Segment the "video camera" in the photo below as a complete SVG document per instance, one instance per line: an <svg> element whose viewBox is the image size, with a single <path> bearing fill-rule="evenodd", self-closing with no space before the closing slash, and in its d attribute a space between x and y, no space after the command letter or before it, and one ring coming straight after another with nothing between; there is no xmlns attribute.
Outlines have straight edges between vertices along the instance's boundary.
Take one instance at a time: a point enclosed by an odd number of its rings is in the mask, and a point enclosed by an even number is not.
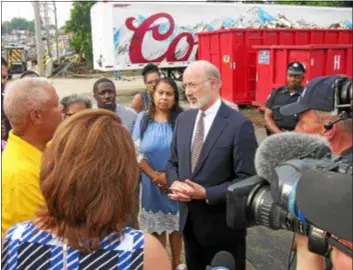
<svg viewBox="0 0 353 270"><path fill-rule="evenodd" d="M273 230L284 229L309 237L309 250L323 256L327 254L329 244L335 246L352 258L352 250L337 241L336 236L352 242L352 162L341 158L333 158L328 142L320 136L290 132L270 136L261 143L256 153L255 164L257 175L241 181L228 187L227 198L227 225L235 229L246 228L259 225L265 226ZM345 78L340 78L333 85L335 105L334 111L335 115L339 115L339 120L330 123L329 129L338 122L352 117L352 81Z"/></svg>
<svg viewBox="0 0 353 270"><path fill-rule="evenodd" d="M257 175L240 182L232 185L228 188L227 201L227 220L228 226L237 229L259 225L265 226L274 230L283 229L295 232L309 237L309 250L322 255L326 254L328 247L327 233L311 224L310 219L305 217L301 210L298 203L298 185L302 182L311 182L311 185L319 184L324 185L323 178L331 177L327 180L333 181L337 188L340 182L352 182L352 165L342 159L334 161L326 157L321 159L313 159L309 158L292 160L285 162L274 169L274 173L273 178L270 183L261 177ZM346 224L340 224L344 227L347 227L344 234L340 236L348 240L352 241L352 227L349 228L349 215L343 218L348 220ZM353 211L348 202L345 209L334 209L338 215L344 215L349 212ZM309 190L305 190L305 196L315 196L315 193L309 195ZM329 210L329 205L327 209L322 209L322 216ZM334 196L334 189L331 193L327 193L327 197ZM314 174L317 179L312 179ZM351 192L347 190L351 197ZM338 198L342 200L345 198ZM318 226L321 224L314 224Z"/></svg>

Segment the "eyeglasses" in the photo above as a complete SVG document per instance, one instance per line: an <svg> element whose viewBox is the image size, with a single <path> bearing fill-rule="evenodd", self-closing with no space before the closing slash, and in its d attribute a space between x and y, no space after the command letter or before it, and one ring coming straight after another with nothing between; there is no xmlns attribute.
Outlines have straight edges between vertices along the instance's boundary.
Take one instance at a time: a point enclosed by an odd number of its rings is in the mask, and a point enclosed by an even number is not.
<svg viewBox="0 0 353 270"><path fill-rule="evenodd" d="M146 84L151 85L153 84L157 84L159 81L159 79L154 79L156 80L153 80L146 82Z"/></svg>
<svg viewBox="0 0 353 270"><path fill-rule="evenodd" d="M212 79L210 78L207 79L199 83L190 82L186 83L183 83L182 85L183 89L184 89L188 88L193 90L195 89L206 82L207 82Z"/></svg>

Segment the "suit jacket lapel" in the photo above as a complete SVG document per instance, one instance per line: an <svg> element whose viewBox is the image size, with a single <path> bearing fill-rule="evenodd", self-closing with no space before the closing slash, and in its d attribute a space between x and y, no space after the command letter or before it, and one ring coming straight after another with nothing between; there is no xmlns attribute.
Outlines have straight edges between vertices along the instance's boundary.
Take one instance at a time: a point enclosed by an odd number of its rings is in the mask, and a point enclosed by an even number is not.
<svg viewBox="0 0 353 270"><path fill-rule="evenodd" d="M185 130L183 131L185 135L186 142L184 145L184 150L183 152L185 156L184 155L184 159L187 161L188 169L188 175L191 175L191 145L194 127L198 111L199 110L194 110L191 115L189 119L189 121L186 121Z"/></svg>
<svg viewBox="0 0 353 270"><path fill-rule="evenodd" d="M206 160L213 146L225 128L228 124L226 120L227 116L228 118L227 106L222 102L221 106L213 122L206 139L204 143L197 163L193 173L192 174L194 177L202 167L203 164Z"/></svg>

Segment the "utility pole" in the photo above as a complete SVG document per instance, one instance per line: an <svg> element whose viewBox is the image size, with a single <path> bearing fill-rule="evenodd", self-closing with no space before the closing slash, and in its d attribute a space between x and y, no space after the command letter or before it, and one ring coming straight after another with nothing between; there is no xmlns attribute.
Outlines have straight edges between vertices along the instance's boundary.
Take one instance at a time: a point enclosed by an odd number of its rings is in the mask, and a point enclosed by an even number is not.
<svg viewBox="0 0 353 270"><path fill-rule="evenodd" d="M60 58L58 42L58 33L57 16L57 12L56 5L55 1L51 1L53 2L54 13L55 23L55 35L56 51L57 62L60 66Z"/></svg>
<svg viewBox="0 0 353 270"><path fill-rule="evenodd" d="M41 30L40 11L40 9L39 2L35 1L32 1L32 3L34 10L35 22L36 42L37 60L37 64L39 68L39 74L40 76L44 76L44 72L43 53L43 48Z"/></svg>
<svg viewBox="0 0 353 270"><path fill-rule="evenodd" d="M51 46L50 41L51 43L50 36L50 24L49 13L48 2L43 2L43 10L44 16L45 30L46 34L47 48L48 54L50 58L52 55L51 50Z"/></svg>

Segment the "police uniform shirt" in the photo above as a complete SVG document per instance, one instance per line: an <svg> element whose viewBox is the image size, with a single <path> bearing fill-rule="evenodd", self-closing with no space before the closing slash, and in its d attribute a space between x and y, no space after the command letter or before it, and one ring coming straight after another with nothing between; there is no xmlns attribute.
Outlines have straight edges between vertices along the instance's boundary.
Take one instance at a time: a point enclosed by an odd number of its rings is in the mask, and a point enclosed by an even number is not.
<svg viewBox="0 0 353 270"><path fill-rule="evenodd" d="M287 87L279 87L281 88L274 89L267 100L265 106L273 111L273 117L276 124L279 128L286 130L292 130L295 128L297 121L297 116L283 116L279 111L280 107L292 103L296 102L301 95L304 89L303 87L298 87L294 93L291 95Z"/></svg>

